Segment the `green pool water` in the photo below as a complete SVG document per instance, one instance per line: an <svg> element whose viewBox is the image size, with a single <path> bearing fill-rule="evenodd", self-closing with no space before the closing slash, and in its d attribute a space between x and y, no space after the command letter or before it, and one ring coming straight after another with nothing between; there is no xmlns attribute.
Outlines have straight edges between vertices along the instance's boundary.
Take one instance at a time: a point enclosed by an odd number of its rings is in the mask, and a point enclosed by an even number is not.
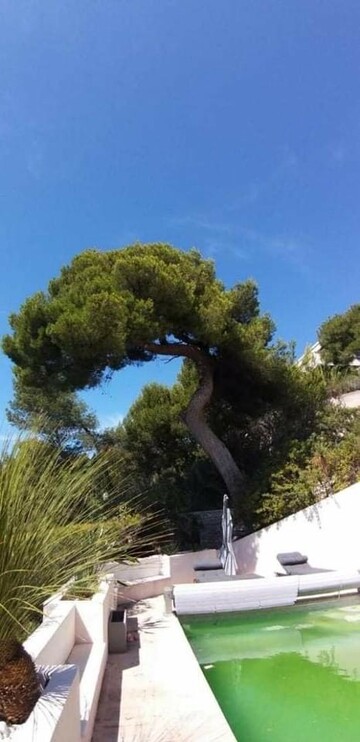
<svg viewBox="0 0 360 742"><path fill-rule="evenodd" d="M360 601L355 598L291 608L204 617L184 617L183 628L207 680L237 739L243 742L357 742L360 738Z"/></svg>

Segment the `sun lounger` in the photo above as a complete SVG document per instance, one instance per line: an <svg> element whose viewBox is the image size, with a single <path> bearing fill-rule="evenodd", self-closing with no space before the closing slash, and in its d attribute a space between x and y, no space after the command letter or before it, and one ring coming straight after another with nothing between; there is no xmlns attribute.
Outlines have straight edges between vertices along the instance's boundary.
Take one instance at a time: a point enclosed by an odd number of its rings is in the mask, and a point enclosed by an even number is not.
<svg viewBox="0 0 360 742"><path fill-rule="evenodd" d="M332 571L326 569L313 567L308 564L308 557L298 552L290 552L286 553L281 553L277 554L277 559L288 575L302 575L314 573L318 573Z"/></svg>

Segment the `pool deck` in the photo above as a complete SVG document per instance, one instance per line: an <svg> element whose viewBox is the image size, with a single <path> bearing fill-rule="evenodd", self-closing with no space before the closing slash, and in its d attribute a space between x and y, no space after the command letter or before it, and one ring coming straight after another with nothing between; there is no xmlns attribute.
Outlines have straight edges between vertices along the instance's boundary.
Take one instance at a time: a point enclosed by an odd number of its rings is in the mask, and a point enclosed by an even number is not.
<svg viewBox="0 0 360 742"><path fill-rule="evenodd" d="M139 640L132 643L125 654L109 654L100 698L92 742L237 742L206 681L176 617L172 614L166 614L163 596L138 603L132 613L137 624Z"/></svg>

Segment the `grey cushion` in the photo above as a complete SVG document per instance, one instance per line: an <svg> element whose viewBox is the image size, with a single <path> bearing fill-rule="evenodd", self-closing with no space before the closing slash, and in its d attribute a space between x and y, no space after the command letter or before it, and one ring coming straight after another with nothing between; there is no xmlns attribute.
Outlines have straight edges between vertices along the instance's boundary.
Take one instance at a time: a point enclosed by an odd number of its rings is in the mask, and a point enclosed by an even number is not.
<svg viewBox="0 0 360 742"><path fill-rule="evenodd" d="M304 574L308 574L314 571L318 571L312 568L305 562L306 563L288 564L284 565L284 567L289 575Z"/></svg>
<svg viewBox="0 0 360 742"><path fill-rule="evenodd" d="M207 562L199 563L195 564L194 569L196 571L200 571L215 570L222 569L222 565L220 561L214 561L212 562Z"/></svg>
<svg viewBox="0 0 360 742"><path fill-rule="evenodd" d="M280 553L276 556L281 565L290 565L305 564L309 558L307 556L303 555L299 552L291 552L287 553Z"/></svg>

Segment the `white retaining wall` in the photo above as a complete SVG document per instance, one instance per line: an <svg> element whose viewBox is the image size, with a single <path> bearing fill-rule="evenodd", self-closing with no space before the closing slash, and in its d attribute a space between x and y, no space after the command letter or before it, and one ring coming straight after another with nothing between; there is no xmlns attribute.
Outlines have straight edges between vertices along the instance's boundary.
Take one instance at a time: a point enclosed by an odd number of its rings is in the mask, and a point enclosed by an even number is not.
<svg viewBox="0 0 360 742"><path fill-rule="evenodd" d="M315 567L330 569L360 569L360 482L346 489L276 523L233 543L239 573L254 573L264 576L271 576L275 573L284 572L276 558L276 553L298 551L308 556L309 563Z"/></svg>
<svg viewBox="0 0 360 742"><path fill-rule="evenodd" d="M58 608L54 617L45 616L41 624L28 638L24 643L24 647L31 656L37 665L60 665L64 664L74 645L75 641L75 606L74 602L63 602L59 601Z"/></svg>
<svg viewBox="0 0 360 742"><path fill-rule="evenodd" d="M171 585L169 556L160 554L142 558L133 563L123 564L113 562L106 564L106 569L110 571L118 582L118 599L123 603L142 600L163 594L165 589Z"/></svg>
<svg viewBox="0 0 360 742"><path fill-rule="evenodd" d="M186 583L193 583L196 576L194 569L195 564L213 563L218 561L217 551L214 549L206 549L196 552L186 552L175 554L170 556L170 565L171 585L174 585Z"/></svg>
<svg viewBox="0 0 360 742"><path fill-rule="evenodd" d="M100 583L98 592L88 600L61 600L61 594L54 596L45 605L43 623L24 641L24 646L37 665L58 666L29 720L24 727L13 729L14 742L27 742L31 739L36 742L90 742L108 653L108 622L110 611L114 607L115 595L113 580L110 575L108 580ZM25 726L27 731L37 729L36 735L24 737ZM47 718L53 719L53 723L48 724Z"/></svg>

